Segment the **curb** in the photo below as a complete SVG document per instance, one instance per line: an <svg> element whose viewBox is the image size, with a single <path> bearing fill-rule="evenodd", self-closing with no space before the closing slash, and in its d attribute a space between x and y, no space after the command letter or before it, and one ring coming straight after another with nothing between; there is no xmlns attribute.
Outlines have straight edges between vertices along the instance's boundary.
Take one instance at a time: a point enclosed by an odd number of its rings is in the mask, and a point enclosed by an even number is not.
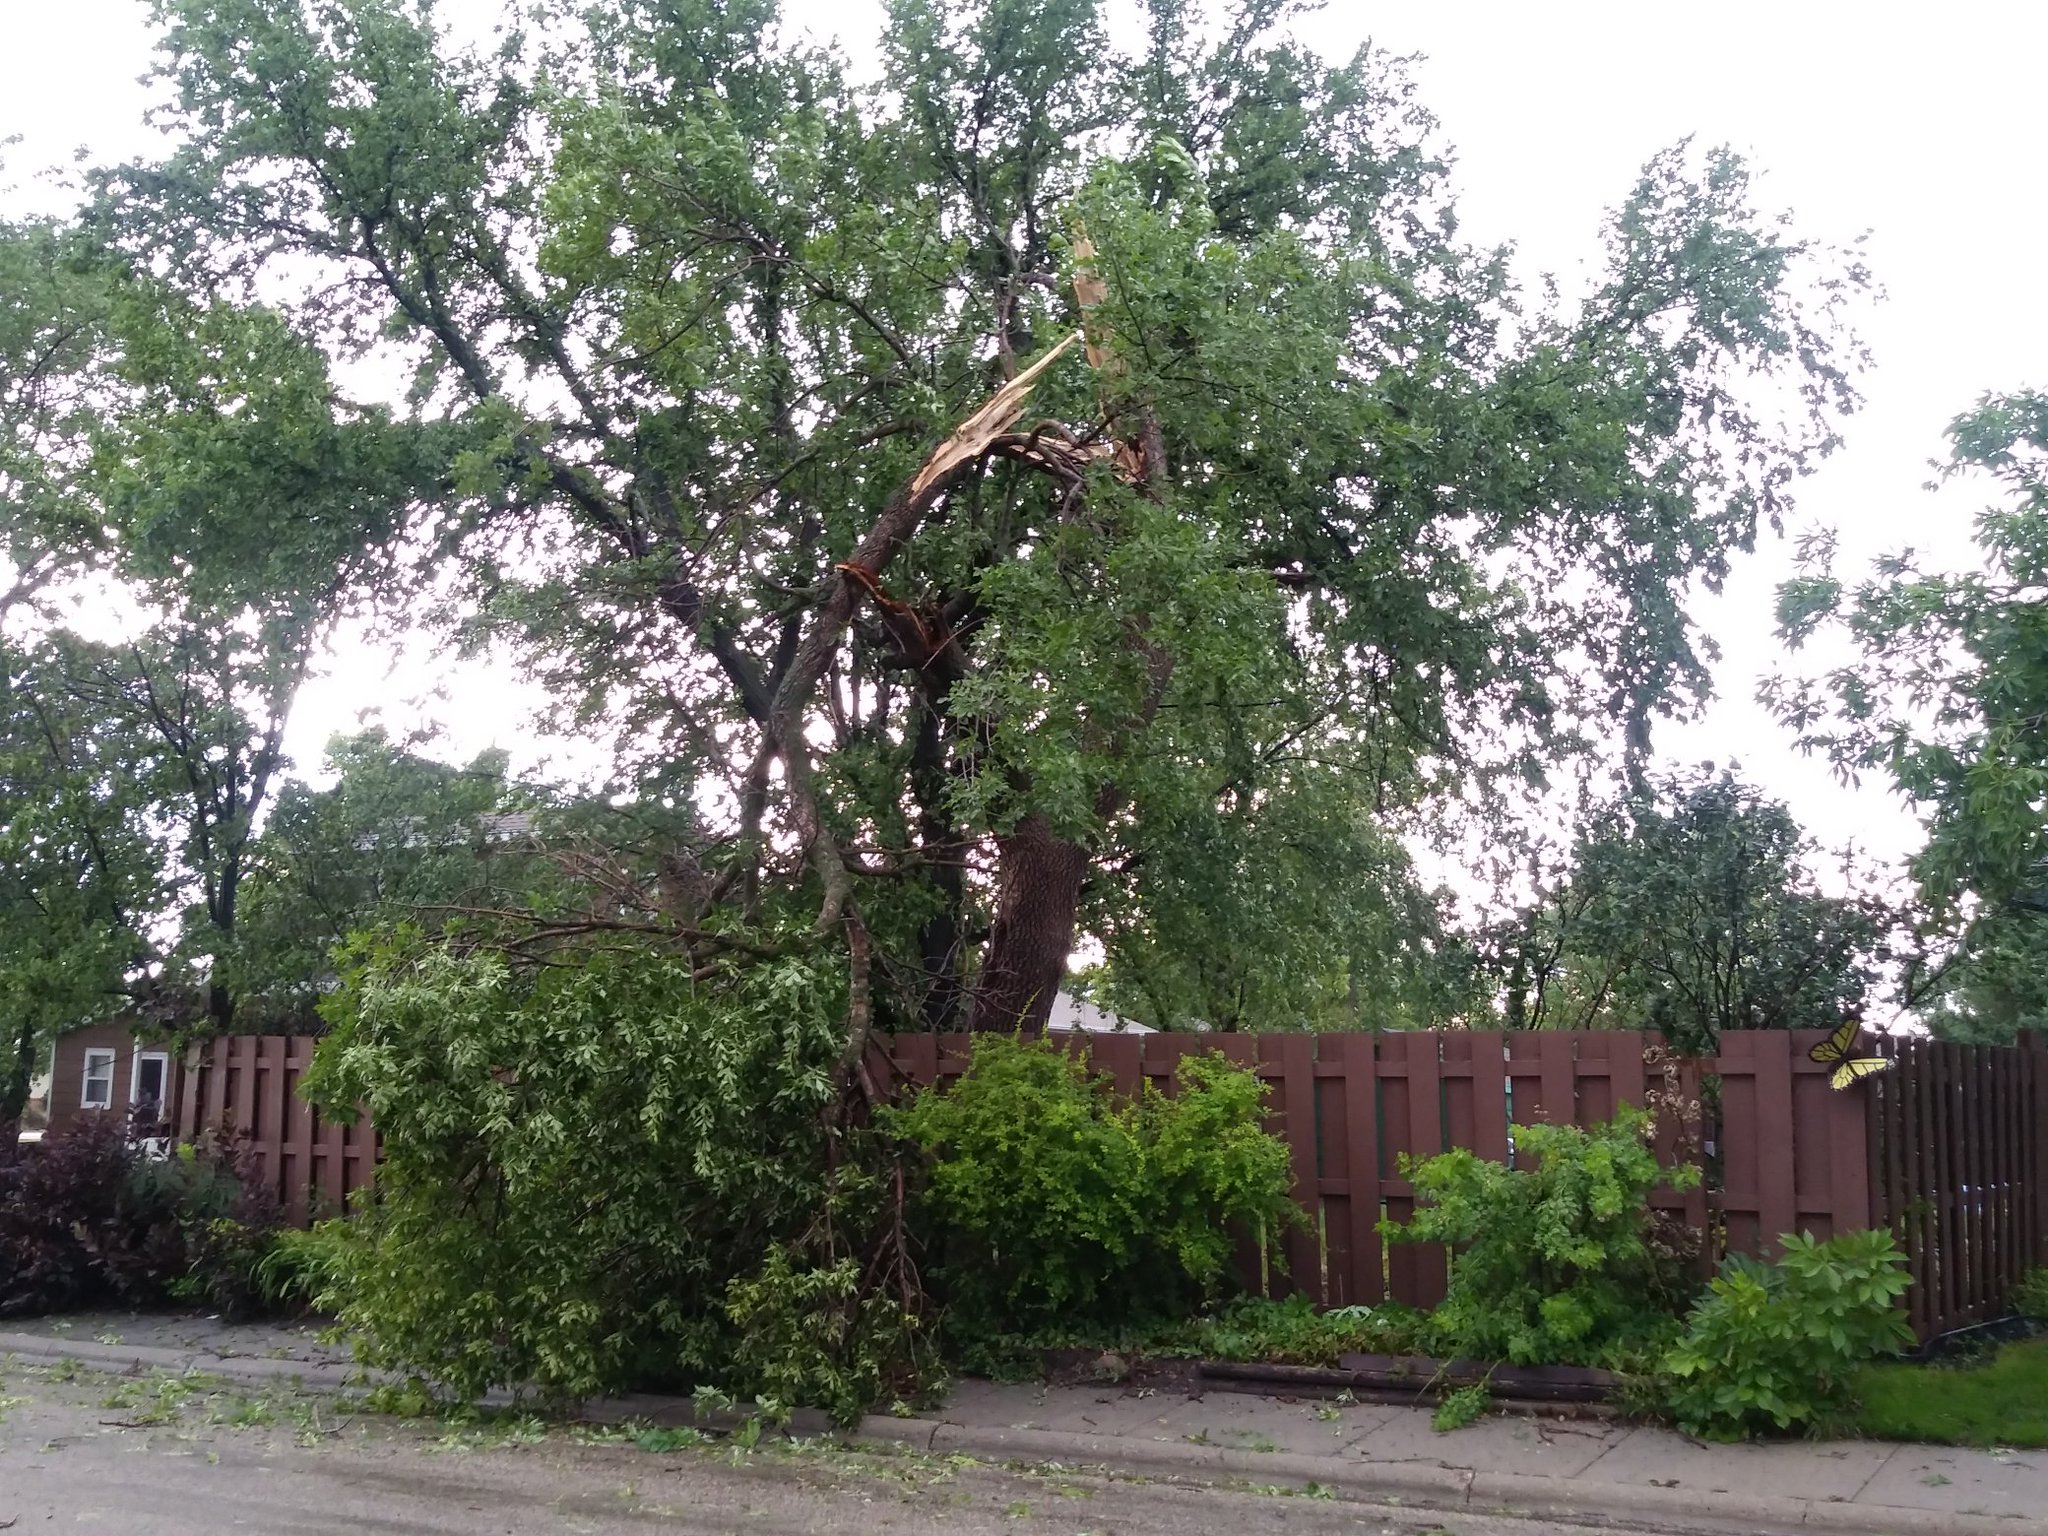
<svg viewBox="0 0 2048 1536"><path fill-rule="evenodd" d="M1851 1536L2048 1536L2048 1519L2010 1518L1844 1502L1715 1495L1707 1502L1695 1491L1485 1472L1425 1464L1348 1462L1337 1458L1045 1430L963 1425L939 1420L872 1416L841 1438L850 1444L900 1451L961 1454L1001 1462L1050 1463L1184 1480L1316 1485L1347 1501L1398 1507L1651 1526L1677 1532L1739 1532L1746 1536L1784 1536L1807 1530ZM10 1358L64 1360L123 1373L154 1369L193 1371L255 1386L294 1382L304 1388L337 1392L386 1379L359 1367L57 1339L33 1334L0 1333L0 1363ZM586 1423L638 1422L732 1429L746 1417L741 1410L702 1415L688 1398L638 1396L590 1401L577 1416ZM824 1414L801 1409L791 1420L790 1433L806 1437L832 1434Z"/></svg>
<svg viewBox="0 0 2048 1536"><path fill-rule="evenodd" d="M374 1385L386 1378L356 1366L250 1356L217 1356L201 1352L70 1340L34 1334L0 1333L0 1360L10 1356L28 1359L63 1360L124 1373L153 1369L197 1372L225 1379L264 1384L286 1381L337 1391L360 1385Z"/></svg>

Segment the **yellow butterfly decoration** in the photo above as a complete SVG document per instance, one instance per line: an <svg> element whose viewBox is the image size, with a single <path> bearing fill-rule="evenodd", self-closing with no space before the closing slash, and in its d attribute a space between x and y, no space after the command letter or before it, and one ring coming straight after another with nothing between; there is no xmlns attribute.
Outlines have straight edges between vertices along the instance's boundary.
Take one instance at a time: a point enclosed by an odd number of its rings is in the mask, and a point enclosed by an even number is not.
<svg viewBox="0 0 2048 1536"><path fill-rule="evenodd" d="M1888 1070L1894 1063L1893 1059L1884 1057L1854 1057L1850 1055L1862 1026L1860 1021L1852 1019L1843 1023L1825 1040L1813 1045L1808 1057L1818 1064L1835 1066L1830 1079L1832 1089L1843 1090L1860 1079Z"/></svg>

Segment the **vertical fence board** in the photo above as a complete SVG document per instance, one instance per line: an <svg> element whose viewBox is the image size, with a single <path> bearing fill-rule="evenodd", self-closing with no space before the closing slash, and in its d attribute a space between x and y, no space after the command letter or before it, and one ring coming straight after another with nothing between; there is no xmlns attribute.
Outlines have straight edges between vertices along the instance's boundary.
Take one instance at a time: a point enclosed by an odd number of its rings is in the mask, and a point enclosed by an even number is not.
<svg viewBox="0 0 2048 1536"><path fill-rule="evenodd" d="M205 1094L204 1127L218 1130L226 1122L228 1101L228 1040L216 1039L208 1043Z"/></svg>
<svg viewBox="0 0 2048 1536"><path fill-rule="evenodd" d="M1322 1041L1323 1058L1342 1066L1341 1095L1344 1108L1344 1174L1349 1190L1348 1227L1348 1263L1336 1305L1374 1305L1385 1299L1386 1290L1381 1242L1377 1224L1382 1212L1375 1035L1369 1034L1331 1034Z"/></svg>
<svg viewBox="0 0 2048 1536"><path fill-rule="evenodd" d="M1965 1176L1963 1192L1967 1254L1967 1270L1973 1319L1981 1321L1988 1312L1994 1288L1989 1210L1990 1197L1989 1138L1992 1128L1984 1072L1984 1046L1963 1047L1963 1084L1961 1120L1964 1139Z"/></svg>
<svg viewBox="0 0 2048 1536"><path fill-rule="evenodd" d="M1333 1034L1317 1038L1314 1074L1316 1161L1324 1304L1331 1307L1353 1305L1353 1196L1349 1155L1349 1109L1345 1095L1345 1078L1349 1068L1340 1046L1341 1037Z"/></svg>
<svg viewBox="0 0 2048 1536"><path fill-rule="evenodd" d="M1747 1034L1723 1034L1718 1062L1721 1085L1721 1124L1717 1143L1723 1170L1721 1197L1726 1246L1731 1251L1761 1256L1768 1241L1759 1213L1763 1150L1758 1117L1753 1037Z"/></svg>
<svg viewBox="0 0 2048 1536"><path fill-rule="evenodd" d="M1945 1261L1942 1249L1942 1224L1938 1201L1939 1189L1937 1156L1938 1076L1934 1047L1923 1043L1914 1050L1917 1080L1915 1133L1918 1169L1914 1187L1921 1212L1920 1239L1926 1258L1926 1325L1930 1336L1945 1326L1946 1310L1943 1299Z"/></svg>
<svg viewBox="0 0 2048 1536"><path fill-rule="evenodd" d="M1609 1066L1610 1104L1617 1107L1624 1103L1643 1110L1647 1105L1647 1085L1644 1055L1647 1036L1632 1032L1610 1032L1608 1058Z"/></svg>
<svg viewBox="0 0 2048 1536"><path fill-rule="evenodd" d="M1956 1291L1954 1274L1956 1251L1947 1182L1950 1172L1946 1139L1951 1125L1946 1102L1947 1057L1941 1045L1930 1043L1924 1050L1927 1071L1923 1087L1923 1113L1926 1118L1926 1158L1929 1175L1922 1188L1928 1204L1928 1243L1933 1267L1932 1308L1933 1326L1944 1330L1953 1324Z"/></svg>
<svg viewBox="0 0 2048 1536"><path fill-rule="evenodd" d="M1271 1102L1277 1107L1277 1132L1288 1146L1297 1200L1303 1205L1309 1223L1291 1228L1283 1244L1286 1260L1284 1284L1277 1275L1273 1294L1281 1297L1302 1291L1319 1304L1323 1301L1318 1143L1315 1121L1315 1035L1300 1033L1259 1036L1261 1063L1275 1091Z"/></svg>
<svg viewBox="0 0 2048 1536"><path fill-rule="evenodd" d="M1505 1164L1509 1160L1509 1120L1504 1036L1496 1032L1472 1032L1465 1036L1469 1043L1471 1070L1471 1105L1474 1124L1470 1146L1480 1157Z"/></svg>
<svg viewBox="0 0 2048 1536"><path fill-rule="evenodd" d="M1408 1071L1405 1080L1409 1135L1405 1151L1420 1161L1446 1150L1442 1122L1442 1080L1439 1056L1440 1036L1433 1032L1415 1031L1406 1033ZM1425 1308L1433 1307L1443 1299L1448 1278L1447 1255L1441 1244L1401 1244L1401 1251L1414 1255L1409 1277L1414 1289L1410 1304Z"/></svg>
<svg viewBox="0 0 2048 1536"><path fill-rule="evenodd" d="M1575 1111L1574 1119L1557 1122L1585 1127L1610 1120L1613 1116L1615 1087L1610 1054L1615 1039L1608 1031L1570 1031L1566 1037L1572 1041Z"/></svg>
<svg viewBox="0 0 2048 1536"><path fill-rule="evenodd" d="M2026 1120L2031 1140L2030 1164L2032 1225L2029 1264L2048 1264L2048 1037L2035 1030L2027 1035L2030 1099Z"/></svg>
<svg viewBox="0 0 2048 1536"><path fill-rule="evenodd" d="M2048 1155L2048 1129L2042 1125L2048 1114L2048 1093L2037 1097L2036 1088L2042 1056L2039 1046L2041 1036L2032 1031L2023 1032L2019 1041L2019 1059L2016 1063L2018 1134L2015 1161L2020 1186L2015 1193L2019 1262L2022 1269L2048 1261L2048 1169L2048 1162L2037 1168L2033 1162L2035 1148Z"/></svg>
<svg viewBox="0 0 2048 1536"><path fill-rule="evenodd" d="M1757 1205L1762 1251L1766 1257L1781 1253L1780 1236L1799 1230L1794 1139L1796 1132L1790 1034L1775 1032L1756 1032L1752 1039L1757 1129L1759 1139Z"/></svg>
<svg viewBox="0 0 2048 1536"><path fill-rule="evenodd" d="M2002 1052L1987 1052L1987 1090L1991 1100L1995 1127L1992 1149L1994 1167L1991 1209L1996 1290L2002 1301L2010 1297L2018 1276L2014 1253L2017 1235L2011 1216L2011 1198L2014 1188L2014 1132L2016 1128L2010 1094L2012 1074L2003 1066ZM2006 1311L2006 1305L1995 1306L1994 1313Z"/></svg>

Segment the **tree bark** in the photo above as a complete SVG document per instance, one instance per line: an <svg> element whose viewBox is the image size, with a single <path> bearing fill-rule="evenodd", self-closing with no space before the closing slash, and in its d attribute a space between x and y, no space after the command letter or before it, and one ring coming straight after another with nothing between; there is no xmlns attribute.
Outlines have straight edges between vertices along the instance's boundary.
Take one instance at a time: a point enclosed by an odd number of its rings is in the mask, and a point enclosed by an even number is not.
<svg viewBox="0 0 2048 1536"><path fill-rule="evenodd" d="M0 1078L0 1157L12 1156L20 1123L25 1110L39 1042L39 1033L32 1021L25 1019L16 1025L18 1031L11 1060L6 1065L4 1078Z"/></svg>
<svg viewBox="0 0 2048 1536"><path fill-rule="evenodd" d="M998 905L975 994L971 1027L976 1031L1043 1030L1051 1012L1073 944L1081 887L1089 865L1089 852L1080 844L1056 836L1042 816L1026 816L1011 833L998 837Z"/></svg>
<svg viewBox="0 0 2048 1536"><path fill-rule="evenodd" d="M911 768L913 794L918 806L918 842L931 862L928 877L943 905L919 929L920 958L926 980L921 1016L927 1028L939 1033L956 1027L965 995L961 971L963 933L960 916L965 900L964 871L958 857L958 834L945 806L948 788L945 690L942 684L918 707L916 739Z"/></svg>

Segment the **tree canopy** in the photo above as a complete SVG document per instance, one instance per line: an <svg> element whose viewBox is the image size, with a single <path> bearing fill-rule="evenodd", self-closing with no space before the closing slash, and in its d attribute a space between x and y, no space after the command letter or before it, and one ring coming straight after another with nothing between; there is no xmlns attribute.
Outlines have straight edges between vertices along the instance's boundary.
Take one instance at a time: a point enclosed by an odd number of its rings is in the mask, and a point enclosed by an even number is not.
<svg viewBox="0 0 2048 1536"><path fill-rule="evenodd" d="M1081 939L1161 1018L1299 1024L1372 987L1393 1018L1463 993L1399 835L1452 806L1483 817L1585 761L1646 754L1653 723L1703 699L1712 652L1685 603L1785 513L1795 480L1833 447L1862 357L1841 316L1866 274L1757 209L1740 159L1683 145L1653 159L1608 220L1605 274L1576 305L1517 288L1505 254L1461 239L1438 135L1400 62L1372 49L1333 66L1290 41L1291 0L1148 0L1137 46L1114 46L1096 0L891 0L877 80L781 32L771 0L618 0L546 6L481 43L406 0L165 0L160 63L174 148L158 162L97 169L78 221L6 233L4 260L35 279L0 331L10 370L0 468L15 566L40 537L72 571L108 571L167 613L166 647L203 634L225 649L208 719L238 714L237 767L171 820L214 930L234 920L243 848L276 781L270 727L337 614L381 613L441 639L506 642L549 687L563 724L615 743L614 797L665 811L634 857L689 876L690 901L582 907L575 922L652 928L689 958L806 952L848 975L848 1025L1013 1027L1041 1021Z"/></svg>
<svg viewBox="0 0 2048 1536"><path fill-rule="evenodd" d="M1795 648L1819 634L1846 635L1855 659L1816 677L1774 679L1765 695L1807 748L1827 755L1846 778L1881 773L1923 817L1928 835L1912 866L1926 907L1923 923L1930 955L1919 989L1944 1031L1993 1040L2048 1021L2048 686L2048 395L1988 397L1952 424L1947 479L1988 480L2000 496L1975 523L1980 568L1940 572L1909 550L1887 558L1862 580L1848 584L1834 575L1832 541L1816 540L1806 550L1808 570L1780 590L1780 630Z"/></svg>

